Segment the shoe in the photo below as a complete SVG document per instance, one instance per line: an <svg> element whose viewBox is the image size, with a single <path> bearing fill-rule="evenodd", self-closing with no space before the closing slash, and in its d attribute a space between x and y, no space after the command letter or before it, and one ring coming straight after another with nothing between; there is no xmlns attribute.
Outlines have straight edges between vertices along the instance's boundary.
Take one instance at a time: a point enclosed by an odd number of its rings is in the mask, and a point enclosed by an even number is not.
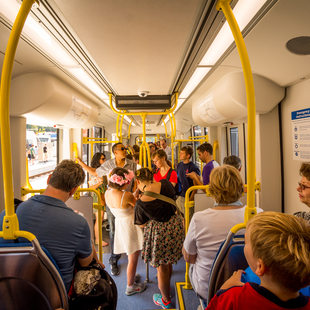
<svg viewBox="0 0 310 310"><path fill-rule="evenodd" d="M153 301L156 305L160 306L164 309L172 309L172 305L171 300L168 302L167 303L165 302L164 301L161 294L154 294L153 297Z"/></svg>
<svg viewBox="0 0 310 310"><path fill-rule="evenodd" d="M125 293L128 297L129 296L133 295L137 293L141 293L146 289L146 285L143 283L134 283L131 287L127 286Z"/></svg>
<svg viewBox="0 0 310 310"><path fill-rule="evenodd" d="M117 262L114 262L110 264L111 268L111 274L114 276L116 276L120 274L120 272L119 268L117 264Z"/></svg>

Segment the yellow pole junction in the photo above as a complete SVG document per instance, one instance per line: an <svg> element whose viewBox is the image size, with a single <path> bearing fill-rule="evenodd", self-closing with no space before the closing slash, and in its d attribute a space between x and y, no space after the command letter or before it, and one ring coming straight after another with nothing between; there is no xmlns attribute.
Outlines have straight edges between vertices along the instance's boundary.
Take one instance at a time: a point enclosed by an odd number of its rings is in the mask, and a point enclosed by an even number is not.
<svg viewBox="0 0 310 310"><path fill-rule="evenodd" d="M30 241L35 240L35 236L29 232L19 231L19 223L14 208L14 195L13 188L12 163L10 129L9 108L10 89L12 72L15 55L18 43L24 24L33 4L36 0L24 0L17 15L10 34L7 47L4 58L1 79L0 102L0 117L1 141L2 163L4 188L5 206L5 215L3 221L3 230L0 234L4 239L14 239L18 237L24 237Z"/></svg>
<svg viewBox="0 0 310 310"><path fill-rule="evenodd" d="M247 152L248 156L247 161L247 181L248 185L247 204L245 212L245 225L249 219L256 214L255 201L255 173L256 175L255 159L255 95L253 78L249 59L245 44L237 22L230 6L230 0L219 0L217 4L217 9L222 10L231 29L239 54L243 70L245 82L247 100L248 122L248 139Z"/></svg>
<svg viewBox="0 0 310 310"><path fill-rule="evenodd" d="M118 111L113 107L112 98L112 93L109 93L109 100L110 106L113 112L117 114L117 124L116 126L117 136L121 138L118 134L118 127L119 117L122 116L122 121L125 115L129 116L136 115L137 115L141 116L143 125L143 138L142 143L140 146L140 150L139 161L141 165L141 166L145 167L148 166L151 170L151 165L150 152L148 144L146 142L146 138L145 119L147 115L167 115L168 113L171 122L172 124L170 113L172 114L176 107L177 107L178 99L178 93L175 93L175 102L174 106L170 109L163 112L146 112L148 111L140 112L134 112ZM167 129L166 131L166 137L167 135ZM166 130L166 125L165 128Z"/></svg>

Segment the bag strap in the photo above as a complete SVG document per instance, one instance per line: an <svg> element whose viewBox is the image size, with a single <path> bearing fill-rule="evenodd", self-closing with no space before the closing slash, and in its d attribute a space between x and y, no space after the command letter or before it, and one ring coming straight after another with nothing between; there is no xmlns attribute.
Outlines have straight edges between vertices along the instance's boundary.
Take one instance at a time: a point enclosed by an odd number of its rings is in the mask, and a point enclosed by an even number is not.
<svg viewBox="0 0 310 310"><path fill-rule="evenodd" d="M146 191L142 193L145 195L153 198L155 198L171 204L175 206L175 207L177 206L175 201L172 199L166 196L156 193L150 191Z"/></svg>
<svg viewBox="0 0 310 310"><path fill-rule="evenodd" d="M168 180L169 181L173 170L171 167L168 171L166 178L166 180Z"/></svg>

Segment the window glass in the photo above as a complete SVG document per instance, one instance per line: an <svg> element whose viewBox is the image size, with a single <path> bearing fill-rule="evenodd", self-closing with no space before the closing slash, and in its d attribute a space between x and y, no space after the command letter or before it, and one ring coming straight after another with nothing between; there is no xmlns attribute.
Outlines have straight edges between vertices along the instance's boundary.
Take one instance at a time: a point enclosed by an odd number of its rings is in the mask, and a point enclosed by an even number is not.
<svg viewBox="0 0 310 310"><path fill-rule="evenodd" d="M238 128L236 127L232 127L234 128L230 128L230 141L231 151L231 155L234 155L239 157L239 152L238 135Z"/></svg>

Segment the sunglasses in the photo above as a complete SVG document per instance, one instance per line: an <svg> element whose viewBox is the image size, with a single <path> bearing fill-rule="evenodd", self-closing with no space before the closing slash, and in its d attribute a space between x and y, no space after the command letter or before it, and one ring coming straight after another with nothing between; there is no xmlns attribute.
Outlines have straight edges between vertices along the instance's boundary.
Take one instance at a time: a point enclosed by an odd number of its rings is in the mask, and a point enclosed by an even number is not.
<svg viewBox="0 0 310 310"><path fill-rule="evenodd" d="M115 150L120 150L123 151L127 149L124 147L122 147Z"/></svg>
<svg viewBox="0 0 310 310"><path fill-rule="evenodd" d="M298 186L302 189L300 190L304 190L310 188L310 187L303 184L299 182L298 181Z"/></svg>

